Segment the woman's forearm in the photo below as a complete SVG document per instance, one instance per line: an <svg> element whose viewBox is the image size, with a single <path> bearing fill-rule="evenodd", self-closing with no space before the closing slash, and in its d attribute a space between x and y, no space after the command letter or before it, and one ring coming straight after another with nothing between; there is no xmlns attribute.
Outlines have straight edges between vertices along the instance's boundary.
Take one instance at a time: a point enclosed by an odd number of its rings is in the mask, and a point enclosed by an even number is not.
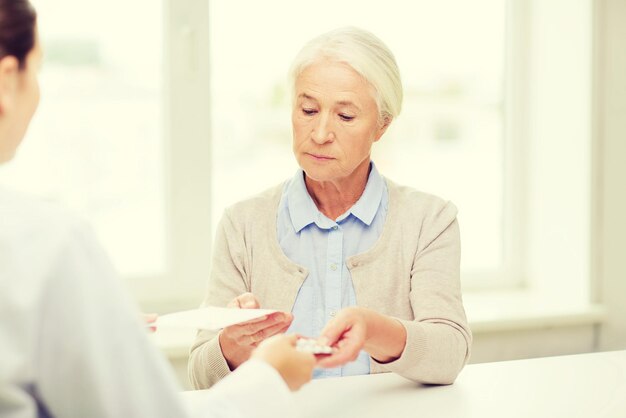
<svg viewBox="0 0 626 418"><path fill-rule="evenodd" d="M367 324L367 332L364 350L368 352L370 356L380 363L387 363L395 360L401 356L405 348L407 336L404 326L397 320L393 318L368 309L363 309L362 313Z"/></svg>

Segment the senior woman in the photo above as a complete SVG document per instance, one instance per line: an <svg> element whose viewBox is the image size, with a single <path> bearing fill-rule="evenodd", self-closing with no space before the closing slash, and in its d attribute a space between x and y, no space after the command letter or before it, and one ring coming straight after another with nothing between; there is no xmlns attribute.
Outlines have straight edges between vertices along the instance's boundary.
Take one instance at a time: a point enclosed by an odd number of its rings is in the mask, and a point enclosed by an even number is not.
<svg viewBox="0 0 626 418"><path fill-rule="evenodd" d="M293 90L293 150L300 167L295 176L283 184L227 209L218 227L205 305L276 309L280 311L256 322L226 328L218 333L200 331L191 351L189 368L191 381L198 388L208 387L238 367L260 340L285 331L318 338L336 349L332 355L319 358L315 377L350 375L392 371L415 381L437 384L451 384L469 358L471 336L462 304L459 275L460 239L454 204L397 184L381 176L370 157L373 144L379 141L400 110L403 95L398 67L390 50L373 34L356 28L343 28L320 36L307 43L297 56L290 72Z"/></svg>

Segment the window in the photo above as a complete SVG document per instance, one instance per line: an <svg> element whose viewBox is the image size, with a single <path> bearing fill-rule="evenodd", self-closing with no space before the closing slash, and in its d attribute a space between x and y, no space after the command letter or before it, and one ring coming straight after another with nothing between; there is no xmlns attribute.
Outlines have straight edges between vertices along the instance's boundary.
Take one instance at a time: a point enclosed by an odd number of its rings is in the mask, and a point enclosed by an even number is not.
<svg viewBox="0 0 626 418"><path fill-rule="evenodd" d="M163 42L162 7L152 0L129 2L118 0L92 3L78 0L38 1L32 2L38 11L39 31L44 52L44 61L40 76L42 92L40 106L16 159L0 171L0 179L4 184L64 203L90 220L121 273L127 276L152 276L163 273L166 265L165 240L165 215L163 155L163 93L162 46ZM141 15L141 30L136 29Z"/></svg>
<svg viewBox="0 0 626 418"><path fill-rule="evenodd" d="M15 161L0 168L0 184L60 202L89 220L119 270L146 310L174 310L198 303L208 274L210 246L208 91L208 5L192 0L139 0L131 2L116 0L95 3L76 0L43 1L33 0L38 13L39 31L44 51L44 61L40 76L42 101Z"/></svg>

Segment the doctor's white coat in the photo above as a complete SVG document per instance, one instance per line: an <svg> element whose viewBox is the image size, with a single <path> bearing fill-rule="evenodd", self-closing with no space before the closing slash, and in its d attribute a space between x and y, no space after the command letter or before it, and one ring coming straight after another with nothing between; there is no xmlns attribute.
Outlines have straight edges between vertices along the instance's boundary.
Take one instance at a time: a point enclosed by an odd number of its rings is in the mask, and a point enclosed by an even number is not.
<svg viewBox="0 0 626 418"><path fill-rule="evenodd" d="M181 401L178 387L168 364L150 341L140 320L138 311L130 301L111 264L85 225L59 208L0 189L0 418L58 417L118 418L133 417L157 417L178 418L192 415ZM193 412L194 416L219 417L241 417L275 416L292 402L287 388L277 372L265 363L252 361L239 368L237 372L209 392L206 397L206 405Z"/></svg>

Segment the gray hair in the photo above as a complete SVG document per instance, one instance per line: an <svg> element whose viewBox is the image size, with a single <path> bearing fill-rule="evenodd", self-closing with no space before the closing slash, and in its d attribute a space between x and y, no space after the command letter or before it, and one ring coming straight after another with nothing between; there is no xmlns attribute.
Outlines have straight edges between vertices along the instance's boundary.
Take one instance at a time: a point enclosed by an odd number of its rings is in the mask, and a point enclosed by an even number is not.
<svg viewBox="0 0 626 418"><path fill-rule="evenodd" d="M392 53L389 49L378 37L367 31L353 27L345 27L328 32L317 37L308 42L300 51L295 58L289 72L289 80L293 94L295 94L295 83L300 74L309 66L321 60L326 59L347 64L363 77L373 86L380 119L386 121L399 115L402 106L403 92L398 66Z"/></svg>

